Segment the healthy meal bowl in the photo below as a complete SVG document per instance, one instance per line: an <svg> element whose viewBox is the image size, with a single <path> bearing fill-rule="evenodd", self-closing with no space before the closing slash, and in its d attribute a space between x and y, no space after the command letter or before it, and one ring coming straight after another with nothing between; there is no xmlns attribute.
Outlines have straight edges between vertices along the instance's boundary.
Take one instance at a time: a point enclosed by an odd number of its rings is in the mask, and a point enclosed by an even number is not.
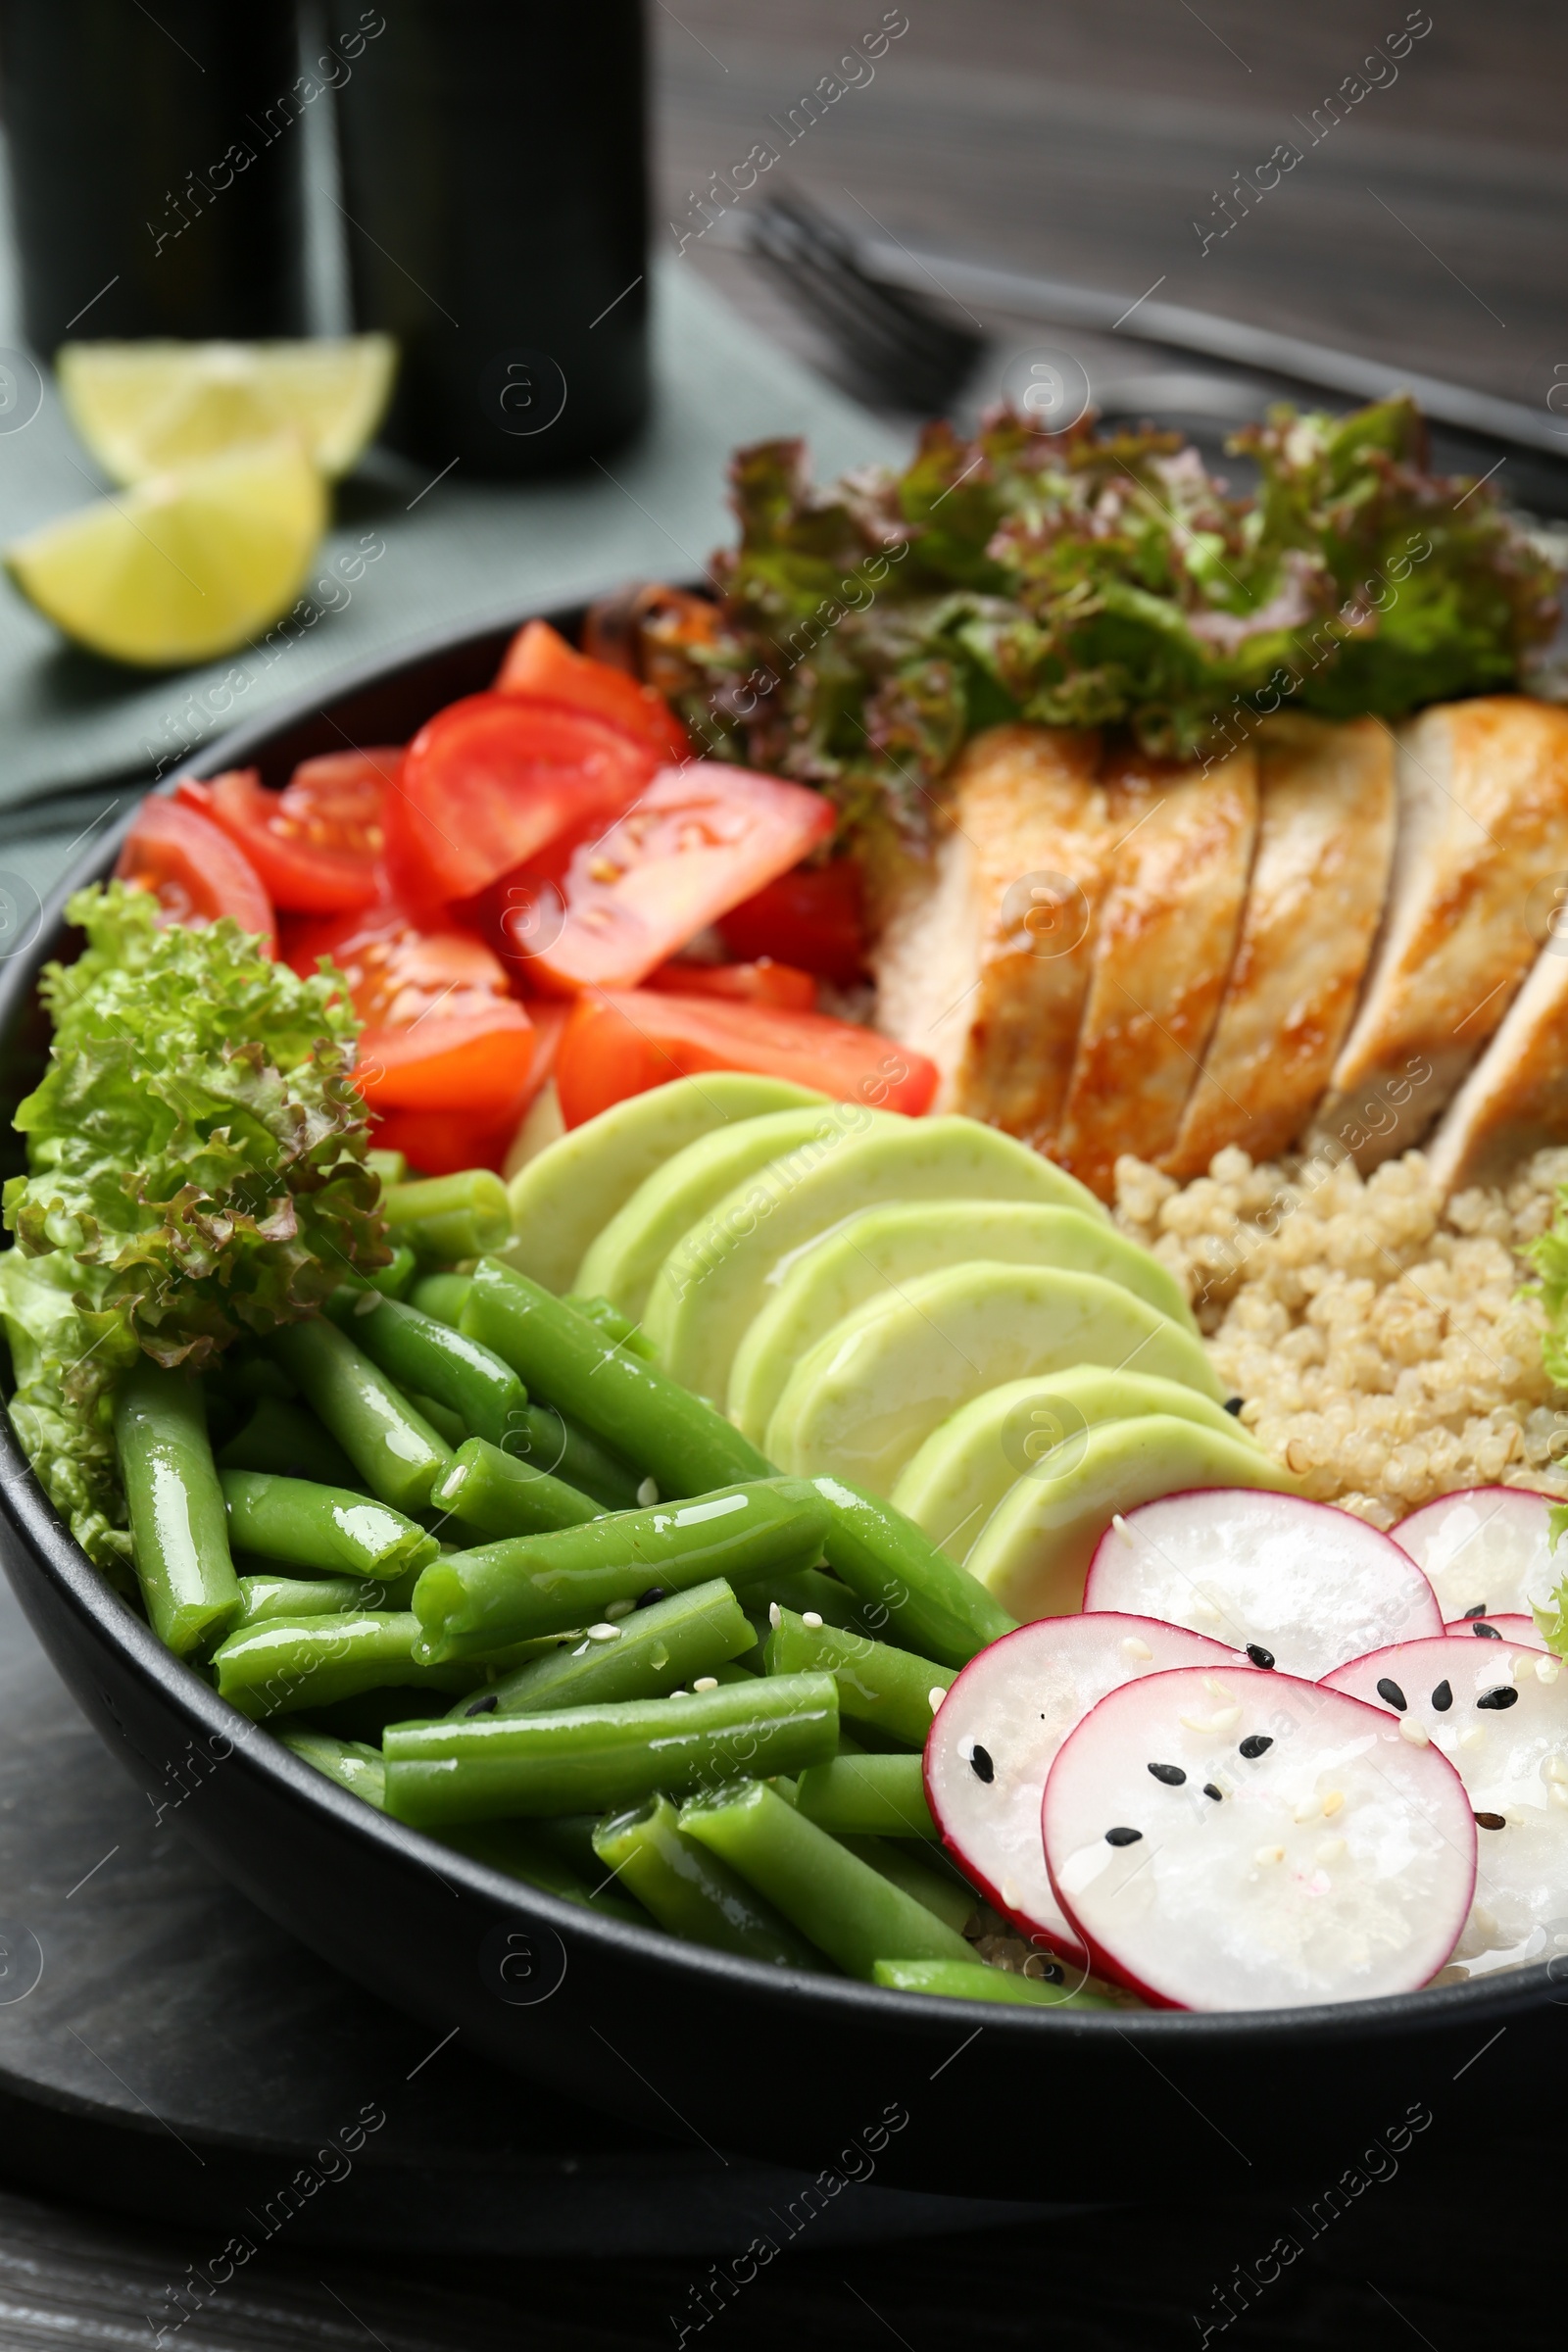
<svg viewBox="0 0 1568 2352"><path fill-rule="evenodd" d="M416 653L226 739L86 863L0 985L13 1156L0 1292L13 1367L3 1446L7 1568L74 1694L153 1804L272 1915L364 1984L499 2061L662 2129L826 2167L870 2134L885 2178L1102 2195L1176 2162L1239 2182L1343 2161L1346 2136L1532 2081L1568 1972L1568 1641L1553 1531L1568 1392L1558 1387L1568 1105L1554 917L1568 854L1568 714L1519 689L1552 622L1550 565L1481 489L1424 474L1416 419L1397 402L1348 420L1282 419L1257 441L1259 498L1234 501L1160 436L1044 439L1002 416L968 449L933 431L908 474L813 494L788 450L737 462L743 539L712 599L664 587Z"/></svg>

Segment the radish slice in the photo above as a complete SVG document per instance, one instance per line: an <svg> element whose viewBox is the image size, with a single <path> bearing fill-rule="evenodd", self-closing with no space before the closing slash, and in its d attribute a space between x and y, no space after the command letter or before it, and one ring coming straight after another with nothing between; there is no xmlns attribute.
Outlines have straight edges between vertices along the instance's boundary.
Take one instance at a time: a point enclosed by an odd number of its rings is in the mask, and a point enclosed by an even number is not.
<svg viewBox="0 0 1568 2352"><path fill-rule="evenodd" d="M1528 1613L1534 1600L1547 1605L1568 1571L1568 1550L1554 1561L1550 1550L1548 1512L1554 1498L1524 1488L1481 1487L1448 1494L1410 1515L1392 1530L1393 1540L1417 1562L1437 1592L1445 1620L1455 1621L1477 1607L1486 1613Z"/></svg>
<svg viewBox="0 0 1568 2352"><path fill-rule="evenodd" d="M1458 1771L1480 1827L1474 1904L1453 1957L1477 1973L1552 1954L1542 1932L1568 1919L1568 1677L1558 1659L1526 1643L1476 1642L1463 1632L1388 1648L1336 1670L1325 1687L1348 1692L1396 1716L1405 1739L1428 1739Z"/></svg>
<svg viewBox="0 0 1568 2352"><path fill-rule="evenodd" d="M1082 1963L1088 1956L1052 1891L1041 1843L1041 1798L1051 1764L1067 1734L1107 1692L1140 1676L1187 1665L1235 1666L1236 1654L1220 1643L1177 1627L1141 1617L1102 1613L1036 1621L990 1644L962 1670L938 1709L925 1747L924 1778L927 1800L949 1853L997 1910L1062 1958Z"/></svg>
<svg viewBox="0 0 1568 2352"><path fill-rule="evenodd" d="M1483 1617L1462 1618L1445 1626L1445 1634L1501 1640L1536 1650L1544 1650L1544 1646L1533 1617L1528 1615L1507 1613Z"/></svg>
<svg viewBox="0 0 1568 2352"><path fill-rule="evenodd" d="M1055 1894L1089 1949L1094 1969L1129 1984L1156 2005L1200 2010L1257 2010L1386 1995L1419 1987L1448 1959L1471 1908L1478 1833L1462 1783L1436 1746L1411 1744L1393 1714L1301 1679L1252 1671L1183 1668L1128 1683L1100 1702L1063 1743L1048 1778L1042 1815L1046 1858Z"/></svg>
<svg viewBox="0 0 1568 2352"><path fill-rule="evenodd" d="M1115 1610L1153 1616L1248 1651L1253 1663L1317 1681L1335 1666L1392 1642L1439 1635L1443 1623L1431 1587L1399 1546L1365 1522L1330 1505L1258 1489L1212 1489L1167 1495L1115 1518L1095 1550L1085 1590L1085 1611Z"/></svg>

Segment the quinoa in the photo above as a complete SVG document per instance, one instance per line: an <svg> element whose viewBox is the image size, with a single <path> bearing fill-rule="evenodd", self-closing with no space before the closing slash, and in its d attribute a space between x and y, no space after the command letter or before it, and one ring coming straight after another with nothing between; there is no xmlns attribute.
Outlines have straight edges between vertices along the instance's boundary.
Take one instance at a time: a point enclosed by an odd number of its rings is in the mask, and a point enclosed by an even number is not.
<svg viewBox="0 0 1568 2352"><path fill-rule="evenodd" d="M1464 1190L1444 1202L1420 1152L1410 1152L1363 1178L1348 1156L1296 1157L1258 1165L1232 1147L1215 1155L1207 1175L1183 1186L1128 1154L1116 1162L1116 1222L1182 1280L1219 1376L1243 1400L1241 1418L1314 1498L1335 1502L1384 1529L1440 1494L1475 1485L1509 1484L1568 1496L1568 1392L1552 1384L1542 1363L1543 1309L1524 1290L1533 1272L1519 1252L1549 1226L1568 1168L1568 1148L1540 1151L1504 1186Z"/></svg>

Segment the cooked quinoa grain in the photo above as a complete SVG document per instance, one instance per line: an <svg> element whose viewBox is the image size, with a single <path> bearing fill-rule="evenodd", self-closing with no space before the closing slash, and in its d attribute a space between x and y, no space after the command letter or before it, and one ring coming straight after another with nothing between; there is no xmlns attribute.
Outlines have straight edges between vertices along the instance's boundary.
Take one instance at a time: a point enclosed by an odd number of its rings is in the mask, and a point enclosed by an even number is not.
<svg viewBox="0 0 1568 2352"><path fill-rule="evenodd" d="M1306 1494L1339 1503L1384 1529L1437 1495L1481 1483L1537 1487L1568 1496L1568 1394L1548 1381L1541 1361L1542 1309L1520 1292L1532 1270L1518 1253L1551 1223L1557 1186L1568 1179L1568 1148L1539 1152L1505 1187L1467 1190L1444 1204L1419 1152L1386 1163L1364 1180L1351 1162L1323 1156L1258 1165L1234 1147L1215 1155L1208 1175L1182 1186L1130 1155L1117 1161L1116 1221L1184 1282L1221 1381L1245 1399L1240 1418L1300 1478Z"/></svg>

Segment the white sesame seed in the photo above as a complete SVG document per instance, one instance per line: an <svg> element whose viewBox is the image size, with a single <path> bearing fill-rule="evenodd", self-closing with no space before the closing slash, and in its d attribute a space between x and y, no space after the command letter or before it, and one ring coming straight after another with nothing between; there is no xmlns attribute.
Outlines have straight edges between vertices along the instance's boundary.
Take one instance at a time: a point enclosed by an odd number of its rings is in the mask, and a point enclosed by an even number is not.
<svg viewBox="0 0 1568 2352"><path fill-rule="evenodd" d="M1112 1515L1111 1525L1120 1538L1131 1545L1136 1541L1123 1516L1119 1512Z"/></svg>
<svg viewBox="0 0 1568 2352"><path fill-rule="evenodd" d="M1278 1844L1260 1846L1255 1850L1254 1859L1258 1864L1266 1866L1276 1864L1284 1860L1285 1848Z"/></svg>
<svg viewBox="0 0 1568 2352"><path fill-rule="evenodd" d="M947 1694L946 1690L939 1686L933 1686L928 1692L928 1702L933 1714L940 1708Z"/></svg>
<svg viewBox="0 0 1568 2352"><path fill-rule="evenodd" d="M606 1605L606 1619L612 1622L625 1617L635 1609L637 1603L630 1599L616 1599Z"/></svg>
<svg viewBox="0 0 1568 2352"><path fill-rule="evenodd" d="M1319 1817L1321 1810L1320 1800L1314 1795L1304 1799L1294 1808L1293 1818L1298 1824L1303 1824Z"/></svg>
<svg viewBox="0 0 1568 2352"><path fill-rule="evenodd" d="M381 1301L380 1292L370 1289L364 1292L355 1301L353 1312L357 1319L376 1310Z"/></svg>
<svg viewBox="0 0 1568 2352"><path fill-rule="evenodd" d="M1320 1865L1328 1866L1338 1860L1346 1851L1346 1841L1343 1838L1333 1837L1321 1840L1316 1849L1314 1859Z"/></svg>
<svg viewBox="0 0 1568 2352"><path fill-rule="evenodd" d="M779 1604L775 1601L769 1603L768 1614L769 1624L772 1629L777 1630L781 1624L782 1613Z"/></svg>
<svg viewBox="0 0 1568 2352"><path fill-rule="evenodd" d="M1204 1687L1214 1696L1223 1702L1228 1704L1234 1701L1234 1693L1213 1676L1204 1676Z"/></svg>
<svg viewBox="0 0 1568 2352"><path fill-rule="evenodd" d="M1461 1748L1471 1749L1483 1743L1486 1736L1484 1728L1478 1725L1472 1725L1461 1734L1458 1743Z"/></svg>
<svg viewBox="0 0 1568 2352"><path fill-rule="evenodd" d="M1421 1723L1407 1715L1400 1719L1398 1727L1400 1737L1409 1743L1418 1747L1423 1747L1431 1743L1427 1729Z"/></svg>
<svg viewBox="0 0 1568 2352"><path fill-rule="evenodd" d="M695 1679L692 1687L693 1692L705 1692L718 1688L717 1678L713 1676L704 1676Z"/></svg>
<svg viewBox="0 0 1568 2352"><path fill-rule="evenodd" d="M1551 1801L1568 1808L1568 1787L1554 1782L1550 1787L1549 1795Z"/></svg>
<svg viewBox="0 0 1568 2352"><path fill-rule="evenodd" d="M1325 1817L1331 1817L1341 1809L1345 1802L1344 1791L1337 1789L1332 1789L1323 1796L1321 1809Z"/></svg>
<svg viewBox="0 0 1568 2352"><path fill-rule="evenodd" d="M660 1501L660 1491L657 1483L651 1475L642 1481L637 1490L637 1501L640 1507L651 1507Z"/></svg>
<svg viewBox="0 0 1568 2352"><path fill-rule="evenodd" d="M586 1629L589 1640L600 1642L610 1642L619 1638L621 1630L619 1625L605 1622L597 1624Z"/></svg>
<svg viewBox="0 0 1568 2352"><path fill-rule="evenodd" d="M957 1741L957 1752L960 1760L971 1763L975 1745L975 1741L972 1736L966 1735Z"/></svg>
<svg viewBox="0 0 1568 2352"><path fill-rule="evenodd" d="M1538 1680L1543 1684L1549 1685L1555 1682L1561 1671L1561 1660L1554 1656L1542 1655L1535 1662L1535 1672Z"/></svg>
<svg viewBox="0 0 1568 2352"><path fill-rule="evenodd" d="M808 1628L813 1631L821 1630L824 1622L820 1613L812 1610L803 1612L802 1622Z"/></svg>
<svg viewBox="0 0 1568 2352"><path fill-rule="evenodd" d="M1568 1784L1568 1759L1559 1750L1548 1755L1544 1760L1542 1768L1544 1777L1548 1783Z"/></svg>
<svg viewBox="0 0 1568 2352"><path fill-rule="evenodd" d="M1146 1661L1152 1658L1153 1653L1150 1645L1138 1637L1126 1637L1120 1644L1123 1657L1129 1661Z"/></svg>

